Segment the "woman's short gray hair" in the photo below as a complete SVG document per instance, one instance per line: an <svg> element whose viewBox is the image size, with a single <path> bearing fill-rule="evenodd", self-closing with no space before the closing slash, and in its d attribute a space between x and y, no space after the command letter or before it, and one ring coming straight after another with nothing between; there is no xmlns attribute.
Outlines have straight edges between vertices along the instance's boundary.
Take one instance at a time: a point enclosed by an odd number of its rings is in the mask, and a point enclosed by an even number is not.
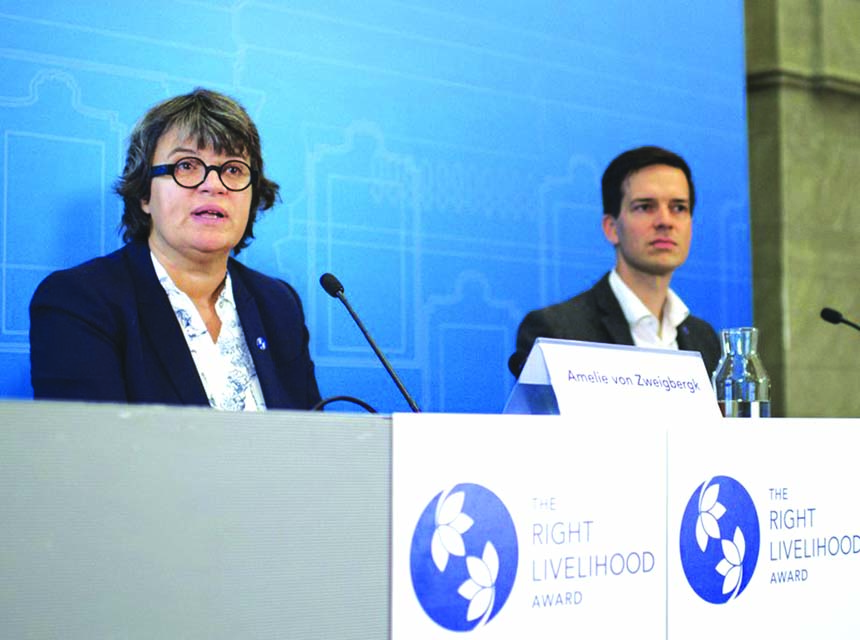
<svg viewBox="0 0 860 640"><path fill-rule="evenodd" d="M250 166L259 175L252 187L252 196L248 221L244 234L234 249L236 255L253 239L253 227L258 212L272 207L278 196L279 185L265 177L259 133L256 126L242 106L231 97L212 91L199 88L188 94L174 97L153 106L136 125L130 135L124 170L116 184L115 191L124 200L124 211L120 227L124 241L147 240L151 230L151 217L142 210L140 202L150 200L152 158L159 140L169 130L176 129L181 137L194 139L199 148L212 148L216 153L248 157Z"/></svg>

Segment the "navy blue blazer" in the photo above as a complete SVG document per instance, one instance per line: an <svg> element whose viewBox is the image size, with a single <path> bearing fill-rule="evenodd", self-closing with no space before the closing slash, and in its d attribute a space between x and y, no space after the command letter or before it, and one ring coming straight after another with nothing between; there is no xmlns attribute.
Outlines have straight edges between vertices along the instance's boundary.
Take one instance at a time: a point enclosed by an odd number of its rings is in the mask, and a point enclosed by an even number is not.
<svg viewBox="0 0 860 640"><path fill-rule="evenodd" d="M566 301L532 311L525 316L518 329L516 350L509 358L508 367L515 376L519 375L536 338L541 337L625 345L633 346L634 342L628 323L609 283L609 272L590 289ZM691 315L678 327L677 341L680 350L700 351L709 376L713 374L721 356L720 340L712 326L704 320Z"/></svg>
<svg viewBox="0 0 860 640"><path fill-rule="evenodd" d="M53 272L39 285L30 303L31 379L35 398L110 402L208 406L208 400L186 342L168 298L156 276L147 242L132 242L117 251L67 270ZM308 409L321 400L309 351L309 337L299 296L289 284L252 270L231 258L228 263L236 306L268 408Z"/></svg>

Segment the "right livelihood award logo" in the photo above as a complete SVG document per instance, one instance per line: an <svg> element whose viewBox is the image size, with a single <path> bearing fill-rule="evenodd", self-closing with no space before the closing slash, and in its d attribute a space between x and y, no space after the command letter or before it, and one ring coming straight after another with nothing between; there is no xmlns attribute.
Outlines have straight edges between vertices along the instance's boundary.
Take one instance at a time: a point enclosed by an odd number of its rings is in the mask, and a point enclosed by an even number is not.
<svg viewBox="0 0 860 640"><path fill-rule="evenodd" d="M682 518L680 537L681 562L689 584L702 599L713 604L723 604L738 597L745 589L752 577L757 563L760 544L760 532L757 513L750 495L740 483L728 476L717 476L705 482L693 492Z"/></svg>
<svg viewBox="0 0 860 640"><path fill-rule="evenodd" d="M512 590L518 563L518 548L515 527L507 508L493 492L477 484L460 484L447 491L441 492L429 503L420 517L414 532L410 552L410 564L413 587L423 609L437 624L451 631L470 631L486 624L501 610Z"/></svg>

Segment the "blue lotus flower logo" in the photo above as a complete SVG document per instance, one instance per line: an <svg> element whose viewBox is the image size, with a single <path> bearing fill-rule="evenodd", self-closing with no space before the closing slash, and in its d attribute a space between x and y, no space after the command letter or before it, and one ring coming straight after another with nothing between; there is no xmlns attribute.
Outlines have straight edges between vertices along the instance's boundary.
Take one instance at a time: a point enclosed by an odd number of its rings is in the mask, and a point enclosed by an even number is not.
<svg viewBox="0 0 860 640"><path fill-rule="evenodd" d="M421 515L413 536L410 555L410 564L413 586L423 609L437 624L453 631L469 631L487 624L501 609L512 590L518 562L518 549L515 528L509 512L495 494L480 485L461 484L435 496Z"/></svg>
<svg viewBox="0 0 860 640"><path fill-rule="evenodd" d="M682 565L689 584L702 599L715 604L723 604L738 597L745 589L752 577L757 563L760 543L760 532L757 513L750 495L740 483L730 477L718 476L704 483L693 493L687 505L682 521L680 539L680 546Z"/></svg>

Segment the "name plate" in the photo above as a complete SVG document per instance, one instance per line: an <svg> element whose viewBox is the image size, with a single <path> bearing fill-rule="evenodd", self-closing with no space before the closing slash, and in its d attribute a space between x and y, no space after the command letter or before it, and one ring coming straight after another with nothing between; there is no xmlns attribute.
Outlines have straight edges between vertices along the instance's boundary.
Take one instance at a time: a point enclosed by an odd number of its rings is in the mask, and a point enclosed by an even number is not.
<svg viewBox="0 0 860 640"><path fill-rule="evenodd" d="M639 418L647 411L660 415L681 415L691 418L712 418L721 416L709 378L700 354L696 352L655 349L565 340L537 338L505 408L505 413L579 415Z"/></svg>

